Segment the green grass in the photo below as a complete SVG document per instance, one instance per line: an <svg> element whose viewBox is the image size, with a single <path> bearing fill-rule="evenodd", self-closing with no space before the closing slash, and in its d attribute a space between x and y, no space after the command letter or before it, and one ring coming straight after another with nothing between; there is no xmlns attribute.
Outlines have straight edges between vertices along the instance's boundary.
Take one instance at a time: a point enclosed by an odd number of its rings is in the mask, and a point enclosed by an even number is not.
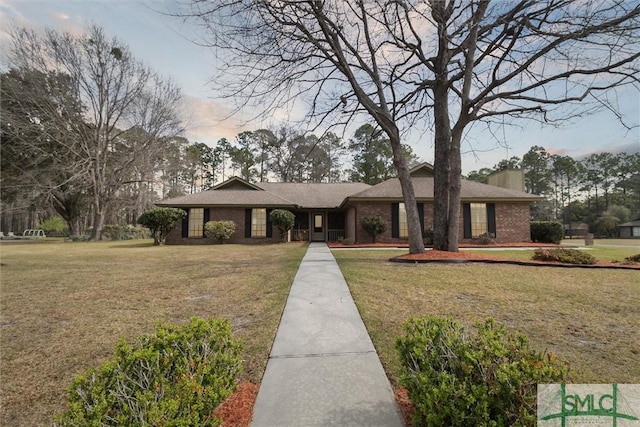
<svg viewBox="0 0 640 427"><path fill-rule="evenodd" d="M118 338L154 332L157 322L184 323L192 316L230 318L234 335L244 343L244 379L260 382L290 286L307 246L302 244L241 246L235 245L171 246L155 247L148 241L85 243L65 243L58 241L0 243L1 264L0 313L1 401L0 424L15 426L50 425L54 415L64 409L66 391L75 375L112 357Z"/></svg>
<svg viewBox="0 0 640 427"><path fill-rule="evenodd" d="M526 333L535 347L541 351L548 350L569 361L575 373L574 381L593 383L640 383L640 330L638 322L640 318L640 279L638 271L570 269L476 264L463 265L437 264L400 264L388 262L388 258L399 255L398 251L358 251L333 251L345 277L376 348L392 381L398 382L399 362L394 345L395 340L402 332L402 325L408 318L427 315L450 316L469 326L490 317L506 324L509 329Z"/></svg>

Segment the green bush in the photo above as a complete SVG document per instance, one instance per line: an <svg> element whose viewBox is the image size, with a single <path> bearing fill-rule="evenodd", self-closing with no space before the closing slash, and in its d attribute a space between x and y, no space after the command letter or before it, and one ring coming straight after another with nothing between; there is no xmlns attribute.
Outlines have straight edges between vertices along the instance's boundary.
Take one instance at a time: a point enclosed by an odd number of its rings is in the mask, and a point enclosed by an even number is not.
<svg viewBox="0 0 640 427"><path fill-rule="evenodd" d="M151 237L151 231L145 227L136 226L129 224L116 224L114 225L105 225L102 229L102 233L103 239L113 241L141 239L146 239Z"/></svg>
<svg viewBox="0 0 640 427"><path fill-rule="evenodd" d="M564 235L563 225L559 222L555 221L533 221L530 226L531 228L531 239L533 242L550 243L560 243Z"/></svg>
<svg viewBox="0 0 640 427"><path fill-rule="evenodd" d="M624 261L624 263L629 264L639 263L640 261L640 254L636 254L625 258Z"/></svg>
<svg viewBox="0 0 640 427"><path fill-rule="evenodd" d="M295 221L295 215L289 211L280 209L276 209L270 212L270 220L273 226L277 227L280 232L280 242L286 242L287 232L294 227Z"/></svg>
<svg viewBox="0 0 640 427"><path fill-rule="evenodd" d="M367 216L362 219L362 226L365 231L373 238L373 243L377 242L376 241L376 236L383 233L387 230L387 225L385 221L379 216Z"/></svg>
<svg viewBox="0 0 640 427"><path fill-rule="evenodd" d="M206 237L215 239L221 244L229 240L236 231L236 224L232 221L210 221L205 223L205 227L204 232Z"/></svg>
<svg viewBox="0 0 640 427"><path fill-rule="evenodd" d="M169 232L174 228L178 221L184 218L187 214L184 210L175 208L157 208L159 207L146 210L138 219L138 223L150 229L153 237L155 245L160 245L164 243Z"/></svg>
<svg viewBox="0 0 640 427"><path fill-rule="evenodd" d="M434 231L433 228L425 228L423 232L423 240L424 244L431 245L433 244L434 235Z"/></svg>
<svg viewBox="0 0 640 427"><path fill-rule="evenodd" d="M230 325L226 320L204 320L193 317L188 324L182 326L158 325L155 335L140 336L132 346L121 339L118 345L115 358L106 362L97 370L92 370L76 377L69 391L69 409L57 419L57 425L66 426L212 426L219 425L220 421L213 416L213 412L234 389L241 366L240 350L241 346L232 339Z"/></svg>
<svg viewBox="0 0 640 427"><path fill-rule="evenodd" d="M53 216L40 222L37 228L44 230L48 235L62 235L68 230L68 226L66 222L62 217L58 216Z"/></svg>
<svg viewBox="0 0 640 427"><path fill-rule="evenodd" d="M568 366L551 355L531 350L526 335L506 332L504 327L489 319L483 324L476 325L477 334L470 336L466 334L462 325L451 319L432 317L410 319L404 326L405 335L395 341L402 363L401 384L407 388L409 397L416 410L414 418L415 425L428 426L526 426L535 425L536 415L536 395L538 383L563 382L568 374Z"/></svg>
<svg viewBox="0 0 640 427"><path fill-rule="evenodd" d="M564 248L555 248L553 249L536 249L532 258L533 260L544 261L548 261L582 265L591 265L596 263L596 258L589 254L579 250Z"/></svg>

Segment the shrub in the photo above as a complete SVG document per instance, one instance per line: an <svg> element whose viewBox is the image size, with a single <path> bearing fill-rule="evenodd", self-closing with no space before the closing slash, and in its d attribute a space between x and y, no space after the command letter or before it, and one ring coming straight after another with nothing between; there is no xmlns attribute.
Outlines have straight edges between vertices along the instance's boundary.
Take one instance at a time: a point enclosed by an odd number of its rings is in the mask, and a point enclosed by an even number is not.
<svg viewBox="0 0 640 427"><path fill-rule="evenodd" d="M624 261L624 263L630 264L639 263L640 261L640 254L636 254L625 258Z"/></svg>
<svg viewBox="0 0 640 427"><path fill-rule="evenodd" d="M559 222L555 221L533 221L531 224L531 239L533 242L550 243L560 243L564 235L563 225Z"/></svg>
<svg viewBox="0 0 640 427"><path fill-rule="evenodd" d="M286 242L287 232L292 229L295 223L295 215L289 211L280 209L276 209L270 212L270 220L273 226L275 226L279 229L280 233L280 242Z"/></svg>
<svg viewBox="0 0 640 427"><path fill-rule="evenodd" d="M559 248L552 249L536 249L532 258L534 260L558 262L572 264L591 265L596 263L596 258L589 254L575 249Z"/></svg>
<svg viewBox="0 0 640 427"><path fill-rule="evenodd" d="M425 244L432 245L433 243L434 236L434 232L433 228L425 228L423 232L423 240Z"/></svg>
<svg viewBox="0 0 640 427"><path fill-rule="evenodd" d="M173 208L151 208L144 212L138 220L138 223L150 229L154 239L154 245L160 245L164 243L169 232L175 227L176 223L187 215L186 212L181 209Z"/></svg>
<svg viewBox="0 0 640 427"><path fill-rule="evenodd" d="M472 239L474 243L481 245L490 245L494 243L494 239L492 237L489 233L484 233L480 235L479 236Z"/></svg>
<svg viewBox="0 0 640 427"><path fill-rule="evenodd" d="M215 239L221 244L229 240L236 231L236 224L232 221L210 221L205 224L204 232L206 237Z"/></svg>
<svg viewBox="0 0 640 427"><path fill-rule="evenodd" d="M47 234L52 235L60 235L64 233L64 232L68 230L68 226L66 222L62 217L58 216L53 216L53 217L43 220L39 223L38 228L44 230Z"/></svg>
<svg viewBox="0 0 640 427"><path fill-rule="evenodd" d="M151 237L151 231L145 227L136 226L129 224L116 224L114 225L105 225L102 229L102 235L105 240L118 241L124 240L143 239Z"/></svg>
<svg viewBox="0 0 640 427"><path fill-rule="evenodd" d="M414 425L437 426L492 426L535 425L537 383L563 382L569 373L565 363L548 354L537 352L529 348L527 337L523 334L507 333L504 327L489 319L483 324L476 325L477 334L471 337L466 334L461 324L451 319L432 317L409 319L404 326L405 335L395 341L402 363L401 384L407 388L409 397L416 410L414 417Z"/></svg>
<svg viewBox="0 0 640 427"><path fill-rule="evenodd" d="M365 231L373 238L373 243L377 242L376 241L376 236L383 233L387 230L387 225L385 221L379 216L367 216L362 219L362 226Z"/></svg>
<svg viewBox="0 0 640 427"><path fill-rule="evenodd" d="M193 317L188 324L182 326L158 325L155 335L140 336L132 346L120 340L114 359L106 362L97 370L92 370L76 377L69 391L69 409L56 420L63 426L79 425L178 426L217 426L221 422L213 416L213 411L233 391L241 365L240 345L233 341L229 322L225 320L204 320Z"/></svg>

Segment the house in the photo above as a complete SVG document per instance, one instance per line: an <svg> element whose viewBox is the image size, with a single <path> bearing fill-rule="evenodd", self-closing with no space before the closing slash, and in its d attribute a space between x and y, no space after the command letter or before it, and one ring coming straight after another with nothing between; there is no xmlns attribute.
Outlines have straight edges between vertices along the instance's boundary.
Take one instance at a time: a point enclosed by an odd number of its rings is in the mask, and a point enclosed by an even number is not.
<svg viewBox="0 0 640 427"><path fill-rule="evenodd" d="M618 225L620 238L636 238L636 239L640 238L640 219L624 223Z"/></svg>
<svg viewBox="0 0 640 427"><path fill-rule="evenodd" d="M346 239L359 243L371 242L372 238L361 228L362 218L372 215L380 215L388 224L387 231L375 239L379 242L407 242L408 229L399 179L393 178L373 186L361 183L250 183L234 176L210 190L161 201L158 206L181 208L187 210L188 216L170 232L167 238L167 244L188 244L211 243L204 235L204 225L207 221L230 220L235 222L237 231L230 241L236 243L274 242L279 240L278 230L271 226L268 215L272 209L286 209L295 214L295 224L290 237L293 241L335 241ZM470 181L462 180L461 199L462 204L459 237L461 242L488 233L498 242L530 241L530 204L541 197L519 191ZM433 167L426 162L412 169L411 173L422 229L433 226Z"/></svg>

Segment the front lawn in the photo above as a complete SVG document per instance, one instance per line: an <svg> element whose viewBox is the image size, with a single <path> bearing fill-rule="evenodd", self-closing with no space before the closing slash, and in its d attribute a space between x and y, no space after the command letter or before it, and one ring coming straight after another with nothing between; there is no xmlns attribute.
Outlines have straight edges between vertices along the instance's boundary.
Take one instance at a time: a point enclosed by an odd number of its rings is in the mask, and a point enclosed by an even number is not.
<svg viewBox="0 0 640 427"><path fill-rule="evenodd" d="M171 246L155 247L148 241L85 243L43 242L14 242L0 244L1 257L0 322L2 334L0 338L0 402L0 424L15 426L51 425L54 414L63 411L67 388L75 375L112 357L118 338L154 332L156 322L184 323L192 316L230 318L234 334L244 345L244 378L259 384L291 284L306 248L305 244Z"/></svg>
<svg viewBox="0 0 640 427"><path fill-rule="evenodd" d="M427 315L450 316L468 326L490 317L507 324L507 328L527 333L536 349L549 351L568 360L576 373L574 382L599 383L640 383L640 281L638 271L573 269L476 264L461 265L443 264L401 264L388 262L389 258L400 255L400 251L335 250L333 251L387 372L394 383L398 381L399 362L393 343L402 332L402 325L408 318Z"/></svg>

